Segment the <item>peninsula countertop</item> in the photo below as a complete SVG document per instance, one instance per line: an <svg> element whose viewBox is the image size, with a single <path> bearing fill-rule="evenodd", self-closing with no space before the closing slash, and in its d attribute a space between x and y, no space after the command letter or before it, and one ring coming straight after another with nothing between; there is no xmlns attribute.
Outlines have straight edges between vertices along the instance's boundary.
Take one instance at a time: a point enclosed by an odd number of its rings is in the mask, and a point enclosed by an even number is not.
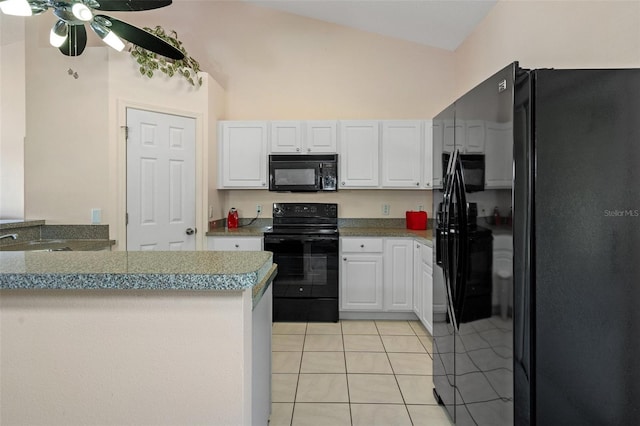
<svg viewBox="0 0 640 426"><path fill-rule="evenodd" d="M271 252L224 252L202 251L180 252L114 252L103 251L97 252L0 252L0 289L105 289L190 290L242 290L257 286L267 277L275 273Z"/></svg>

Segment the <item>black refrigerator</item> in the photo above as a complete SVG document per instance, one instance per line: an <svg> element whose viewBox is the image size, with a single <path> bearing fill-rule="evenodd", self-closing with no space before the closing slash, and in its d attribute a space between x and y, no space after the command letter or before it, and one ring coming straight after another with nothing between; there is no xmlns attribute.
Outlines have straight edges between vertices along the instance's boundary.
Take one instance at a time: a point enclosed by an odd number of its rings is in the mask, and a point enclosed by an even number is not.
<svg viewBox="0 0 640 426"><path fill-rule="evenodd" d="M445 407L452 421L459 425L631 425L640 422L640 69L590 69L586 70L524 69L514 62L475 87L433 119L435 189L433 195L435 217L434 286L444 286L446 312L434 313L433 354L434 398ZM478 227L491 231L491 256L473 249Z"/></svg>

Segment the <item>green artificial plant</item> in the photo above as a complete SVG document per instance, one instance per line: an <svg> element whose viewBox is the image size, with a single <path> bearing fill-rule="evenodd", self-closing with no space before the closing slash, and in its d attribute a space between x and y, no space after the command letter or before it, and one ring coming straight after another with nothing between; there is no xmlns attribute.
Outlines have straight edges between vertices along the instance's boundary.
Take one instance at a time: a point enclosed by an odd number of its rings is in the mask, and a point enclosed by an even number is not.
<svg viewBox="0 0 640 426"><path fill-rule="evenodd" d="M131 55L139 65L139 70L142 75L152 78L156 69L171 77L177 74L181 75L192 85L202 86L202 77L198 76L200 69L199 63L187 53L181 41L178 40L176 32L172 30L169 32L165 31L161 26L157 26L153 29L144 26L144 30L162 39L181 51L184 55L184 59L180 60L173 60L145 49L136 45L131 45L129 50Z"/></svg>

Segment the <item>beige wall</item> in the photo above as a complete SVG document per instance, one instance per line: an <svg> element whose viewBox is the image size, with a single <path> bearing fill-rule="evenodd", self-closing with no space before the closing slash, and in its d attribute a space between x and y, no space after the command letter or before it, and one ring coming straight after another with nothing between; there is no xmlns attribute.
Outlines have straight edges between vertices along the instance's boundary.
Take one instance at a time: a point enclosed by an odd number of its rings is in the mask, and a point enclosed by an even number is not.
<svg viewBox="0 0 640 426"><path fill-rule="evenodd" d="M5 15L0 13L0 219L22 219L24 215L24 155L25 119L25 64L24 19Z"/></svg>
<svg viewBox="0 0 640 426"><path fill-rule="evenodd" d="M69 59L47 44L40 45L38 20L27 20L26 46L26 118L27 128L25 144L25 219L45 219L48 223L79 224L90 223L92 208L103 208L104 223L108 223L109 166L108 124L108 59L107 48L87 48L81 56ZM79 75L77 79L67 73L70 68Z"/></svg>
<svg viewBox="0 0 640 426"><path fill-rule="evenodd" d="M224 114L224 119L428 119L475 84L514 59L526 67L585 67L640 66L640 2L596 1L501 1L466 42L454 53L304 18L236 1L177 1L170 7L142 13L112 13L134 25L160 25L176 30L189 51L226 91L228 101L204 113L208 116ZM118 128L109 127L105 118L114 112L100 100L107 95L107 58L106 47L89 47L80 58L65 58L47 44L45 37L53 17L44 15L27 20L27 126L25 186L27 218L47 219L52 223L90 223L90 208L103 208L104 222L114 223L112 200L118 189L111 166L117 157L113 145ZM402 217L405 210L424 203L431 214L429 191L342 191L327 199L341 204L341 216L380 217L382 203L391 203L391 217ZM303 199L295 195L250 191L216 191L216 173L209 173L209 187L203 196L213 208L213 217L223 217L230 206L239 208L245 217L253 216L257 199L268 216L270 202ZM217 164L216 131L208 132L208 167ZM78 81L66 74L68 67L80 72ZM215 122L209 119L208 127L215 130ZM120 55L123 61L130 59L125 53ZM221 89L207 89L213 93L221 93ZM90 39L90 46L99 44Z"/></svg>
<svg viewBox="0 0 640 426"><path fill-rule="evenodd" d="M456 51L456 97L464 93L487 77L517 59L521 66L527 68L591 68L640 67L640 2L611 0L601 1L518 1L509 0L498 2L487 17Z"/></svg>

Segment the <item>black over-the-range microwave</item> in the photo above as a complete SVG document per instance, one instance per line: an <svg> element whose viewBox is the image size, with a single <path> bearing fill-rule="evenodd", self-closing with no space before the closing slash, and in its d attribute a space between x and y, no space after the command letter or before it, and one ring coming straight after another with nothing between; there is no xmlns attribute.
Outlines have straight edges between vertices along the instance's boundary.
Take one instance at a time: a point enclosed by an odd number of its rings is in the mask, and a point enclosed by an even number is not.
<svg viewBox="0 0 640 426"><path fill-rule="evenodd" d="M284 155L269 155L269 191L292 192L303 192L336 191L338 179L338 154Z"/></svg>
<svg viewBox="0 0 640 426"><path fill-rule="evenodd" d="M461 154L460 157L465 188L465 192L473 192L484 191L485 187L485 154ZM446 182L447 176L447 171L450 155L450 154L446 152L442 154L442 160L443 182ZM443 186L441 190L445 189L443 184Z"/></svg>

